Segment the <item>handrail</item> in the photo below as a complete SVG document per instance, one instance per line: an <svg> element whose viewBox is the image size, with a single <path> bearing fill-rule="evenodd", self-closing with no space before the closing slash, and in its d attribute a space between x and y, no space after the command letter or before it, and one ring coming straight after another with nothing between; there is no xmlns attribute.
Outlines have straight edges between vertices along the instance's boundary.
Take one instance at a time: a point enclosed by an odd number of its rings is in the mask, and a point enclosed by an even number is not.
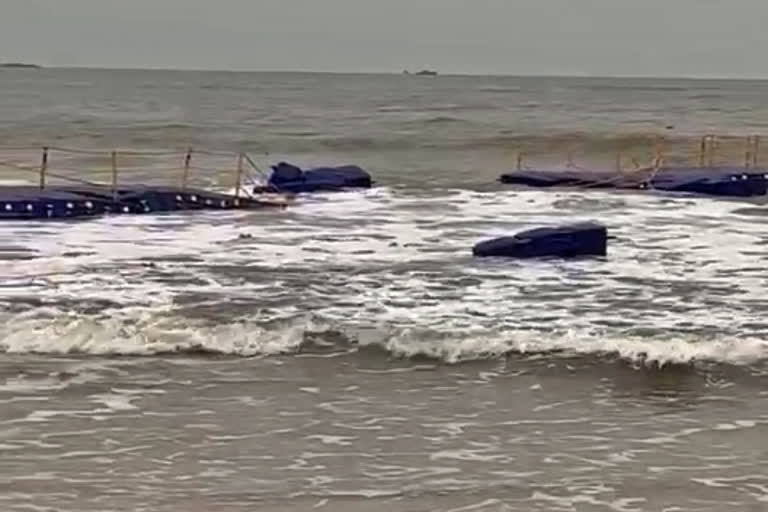
<svg viewBox="0 0 768 512"><path fill-rule="evenodd" d="M152 150L120 149L115 149L121 154L129 156L172 156L185 153L188 149L166 150ZM43 147L48 147L49 150L63 153L93 155L102 155L109 154L110 150L71 147L52 145L42 146ZM226 156L230 157L239 154L235 151L229 151L201 148L194 148L194 152L210 156ZM33 151L40 150L41 146L0 146L0 152L7 151Z"/></svg>
<svg viewBox="0 0 768 512"><path fill-rule="evenodd" d="M267 177L255 162L251 156L244 152L236 153L214 150L189 148L185 151L154 151L114 150L108 151L77 148L69 148L58 146L47 146L42 148L42 155L40 167L21 164L10 161L0 160L0 167L7 167L26 172L34 172L38 174L39 186L41 190L48 186L48 178L55 178L66 181L92 186L103 186L97 183L87 180L50 171L53 165L51 156L53 152L62 152L74 154L109 156L110 186L113 196L117 195L120 172L119 163L119 156L164 156L183 155L183 165L182 188L188 188L190 170L219 172L223 169L193 165L192 160L193 154L228 157L237 156L236 164L234 168L235 190L235 198L239 197L242 192L253 198L244 188L242 183L244 178L254 184L259 183L245 167L245 162L267 181ZM23 151L40 150L41 148L0 147L0 155L4 151ZM160 168L164 171L170 171L179 170L178 166ZM77 170L62 168L57 166L57 170L77 173Z"/></svg>
<svg viewBox="0 0 768 512"><path fill-rule="evenodd" d="M81 179L50 172L51 171L46 171L44 175L71 182L91 186L101 186L100 184L86 180ZM41 169L33 167L30 167L6 161L0 161L0 167L7 167L26 172L33 172L37 174L41 174Z"/></svg>
<svg viewBox="0 0 768 512"><path fill-rule="evenodd" d="M754 135L736 136L707 134L699 138L697 153L697 162L699 167L714 167L717 156L724 157L729 161L734 160L740 151L743 156L740 160L745 169L758 168L760 160L760 135ZM649 154L639 160L648 159L648 163L642 167L660 169L667 167L669 161L681 161L688 158L682 156L689 152L681 145L694 138L685 137L677 138L659 135L655 137L655 141L650 141L647 150ZM633 150L623 145L620 139L614 155L614 167L617 173L625 173L622 163L626 157L634 161L636 169L641 167L636 158L630 154ZM531 147L523 144L516 148L516 157L515 168L520 171L530 168L524 164L524 159L528 159L533 152ZM574 161L574 149L569 148L565 157L565 166L569 168L581 169ZM737 141L744 141L743 151L738 150ZM607 156L604 152L601 156Z"/></svg>

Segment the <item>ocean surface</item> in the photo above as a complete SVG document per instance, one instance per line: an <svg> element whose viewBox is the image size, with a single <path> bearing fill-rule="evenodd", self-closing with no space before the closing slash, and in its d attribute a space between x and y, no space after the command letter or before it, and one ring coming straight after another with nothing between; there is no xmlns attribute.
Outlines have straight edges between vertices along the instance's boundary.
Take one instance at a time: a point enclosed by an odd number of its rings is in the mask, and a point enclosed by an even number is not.
<svg viewBox="0 0 768 512"><path fill-rule="evenodd" d="M716 159L742 163L744 136L768 132L768 82L557 78L452 77L0 69L0 182L36 182L41 146L50 145L50 181L72 178L106 181L110 175L110 150L119 150L120 182L179 183L185 150L193 148L191 180L201 186L231 189L235 184L236 152L247 152L262 170L283 159L301 165L356 163L371 171L378 184L373 190L300 197L287 209L105 217L84 222L0 222L0 508L4 511L452 511L763 511L768 507L768 206L755 202L643 194L516 189L496 183L498 174L522 165L645 166L661 146L669 161L696 160L699 136L722 133ZM603 221L613 236L607 258L518 262L471 258L471 245L485 238L574 219Z"/></svg>

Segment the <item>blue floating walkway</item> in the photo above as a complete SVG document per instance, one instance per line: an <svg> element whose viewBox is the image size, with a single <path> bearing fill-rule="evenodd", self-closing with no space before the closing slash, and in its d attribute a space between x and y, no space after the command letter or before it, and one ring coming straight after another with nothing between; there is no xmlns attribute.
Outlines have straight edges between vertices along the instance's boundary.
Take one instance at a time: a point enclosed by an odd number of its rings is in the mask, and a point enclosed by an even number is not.
<svg viewBox="0 0 768 512"><path fill-rule="evenodd" d="M537 188L566 187L589 189L656 190L660 191L690 193L711 196L736 197L746 197L763 196L768 193L768 168L724 167L661 167L656 170L649 168L618 174L573 169L561 170L522 170L500 175L499 182L506 184L514 184Z"/></svg>
<svg viewBox="0 0 768 512"><path fill-rule="evenodd" d="M607 228L599 223L591 222L584 222L555 227L548 227L538 228L521 232L513 236L502 237L484 241L477 244L473 247L473 255L480 257L538 258L545 257L554 257L571 258L581 256L605 256L607 252Z"/></svg>
<svg viewBox="0 0 768 512"><path fill-rule="evenodd" d="M373 181L369 173L355 165L347 165L328 167L318 167L305 170L284 161L272 166L272 171L265 186L258 186L254 188L254 193L273 192L308 193L326 191L337 191L358 188L371 188Z"/></svg>
<svg viewBox="0 0 768 512"><path fill-rule="evenodd" d="M114 194L110 187L94 185L68 186L39 188L30 186L0 186L0 220L49 219L84 218L107 214L141 214L187 210L251 209L278 205L271 202L244 197L238 198L223 194L198 189L166 187L153 187L141 185L119 187Z"/></svg>

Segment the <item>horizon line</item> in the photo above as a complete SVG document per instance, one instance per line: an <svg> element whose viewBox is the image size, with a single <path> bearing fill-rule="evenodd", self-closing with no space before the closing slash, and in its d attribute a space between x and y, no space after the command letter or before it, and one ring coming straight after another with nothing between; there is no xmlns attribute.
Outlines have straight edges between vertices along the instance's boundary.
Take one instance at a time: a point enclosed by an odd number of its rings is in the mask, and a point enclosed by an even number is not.
<svg viewBox="0 0 768 512"><path fill-rule="evenodd" d="M360 71L281 69L244 69L149 67L81 65L49 65L29 63L24 60L23 64L38 66L32 70L82 70L97 71L184 72L250 74L291 74L377 76L417 76L418 71L412 71L405 69L400 71L388 70L364 70ZM592 79L626 79L649 80L681 80L704 81L768 81L768 75L760 76L682 75L654 75L563 73L556 72L548 73L518 73L492 72L467 72L453 71L441 72L437 71L437 76L428 76L423 78L432 79L443 77L535 78ZM30 68L18 68L18 70ZM0 66L5 63L0 62Z"/></svg>

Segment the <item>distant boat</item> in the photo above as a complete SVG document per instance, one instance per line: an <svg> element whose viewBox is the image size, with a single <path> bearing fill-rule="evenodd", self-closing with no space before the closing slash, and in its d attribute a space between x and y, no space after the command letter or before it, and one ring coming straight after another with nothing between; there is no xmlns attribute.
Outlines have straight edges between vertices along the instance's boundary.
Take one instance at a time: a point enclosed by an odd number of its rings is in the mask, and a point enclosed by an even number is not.
<svg viewBox="0 0 768 512"><path fill-rule="evenodd" d="M39 69L42 67L34 64L13 62L5 63L0 62L0 68L11 68L34 69Z"/></svg>
<svg viewBox="0 0 768 512"><path fill-rule="evenodd" d="M431 70L421 70L413 74L417 76L436 76L439 74L435 71ZM402 74L408 75L412 74L411 73L409 71L405 70Z"/></svg>

